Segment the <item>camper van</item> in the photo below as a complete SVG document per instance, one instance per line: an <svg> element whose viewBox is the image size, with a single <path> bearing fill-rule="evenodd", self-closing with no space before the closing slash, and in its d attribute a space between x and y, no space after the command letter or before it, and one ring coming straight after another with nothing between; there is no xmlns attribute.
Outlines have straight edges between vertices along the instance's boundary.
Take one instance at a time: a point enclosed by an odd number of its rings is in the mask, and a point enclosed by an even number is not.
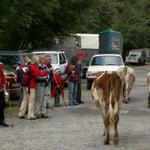
<svg viewBox="0 0 150 150"><path fill-rule="evenodd" d="M143 50L131 50L129 53L129 54L126 58L125 62L128 63L136 64L143 65L145 64L146 60L146 52Z"/></svg>

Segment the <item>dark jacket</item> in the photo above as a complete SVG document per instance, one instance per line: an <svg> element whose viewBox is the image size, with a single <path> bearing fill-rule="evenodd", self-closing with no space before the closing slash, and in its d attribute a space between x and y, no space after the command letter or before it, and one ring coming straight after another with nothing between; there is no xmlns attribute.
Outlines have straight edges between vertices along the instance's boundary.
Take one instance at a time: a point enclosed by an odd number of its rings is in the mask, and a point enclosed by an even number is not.
<svg viewBox="0 0 150 150"><path fill-rule="evenodd" d="M74 65L71 63L69 63L66 68L65 71L66 75L67 73L67 78L68 82L80 82L81 77L80 74L80 69L79 65Z"/></svg>

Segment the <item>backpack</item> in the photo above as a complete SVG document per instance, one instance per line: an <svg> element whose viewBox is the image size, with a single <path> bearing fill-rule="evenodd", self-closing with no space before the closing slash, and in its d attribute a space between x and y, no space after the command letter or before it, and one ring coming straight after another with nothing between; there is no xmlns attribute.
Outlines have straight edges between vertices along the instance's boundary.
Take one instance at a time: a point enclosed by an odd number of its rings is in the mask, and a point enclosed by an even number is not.
<svg viewBox="0 0 150 150"><path fill-rule="evenodd" d="M30 80L30 69L29 65L23 64L22 63L19 67L19 69L17 71L17 80L20 84L21 83L22 86L27 86L25 87L29 86Z"/></svg>

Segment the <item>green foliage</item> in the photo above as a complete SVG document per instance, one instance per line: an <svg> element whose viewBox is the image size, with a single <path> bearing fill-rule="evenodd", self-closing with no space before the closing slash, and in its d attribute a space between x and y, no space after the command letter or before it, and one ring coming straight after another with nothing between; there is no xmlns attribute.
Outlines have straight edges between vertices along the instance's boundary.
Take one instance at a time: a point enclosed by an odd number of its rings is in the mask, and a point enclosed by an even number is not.
<svg viewBox="0 0 150 150"><path fill-rule="evenodd" d="M124 48L128 49L144 47L149 47L150 36L150 8L150 0L92 0L94 1L88 0L35 0L5 0L0 2L0 50L13 50L34 48L45 47L48 45L50 36L63 35L67 35L71 33L81 32L84 33L98 33L106 29L111 28L118 31L122 32L124 40Z"/></svg>

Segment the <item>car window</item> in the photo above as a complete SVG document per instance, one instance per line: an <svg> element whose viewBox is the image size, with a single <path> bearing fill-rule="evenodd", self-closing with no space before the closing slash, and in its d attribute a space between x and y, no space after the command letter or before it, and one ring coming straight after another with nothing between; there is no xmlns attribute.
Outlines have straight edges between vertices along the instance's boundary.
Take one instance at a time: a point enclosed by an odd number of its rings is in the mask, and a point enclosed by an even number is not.
<svg viewBox="0 0 150 150"><path fill-rule="evenodd" d="M56 53L32 53L34 54L29 54L28 56L31 60L33 55L40 56L50 56L51 58L51 64L58 64L58 58Z"/></svg>
<svg viewBox="0 0 150 150"><path fill-rule="evenodd" d="M52 64L58 64L58 59L57 54L50 54L52 60Z"/></svg>
<svg viewBox="0 0 150 150"><path fill-rule="evenodd" d="M93 58L91 62L91 66L96 65L123 65L123 62L121 58L120 57L112 56L97 56Z"/></svg>
<svg viewBox="0 0 150 150"><path fill-rule="evenodd" d="M65 62L65 60L62 54L59 54L60 64L64 64Z"/></svg>
<svg viewBox="0 0 150 150"><path fill-rule="evenodd" d="M62 53L62 56L65 64L67 61L65 55Z"/></svg>
<svg viewBox="0 0 150 150"><path fill-rule="evenodd" d="M14 55L7 56L1 55L0 58L0 62L2 62L4 64L8 65L12 68L15 69L18 64L20 61L19 56L18 55L12 56Z"/></svg>

